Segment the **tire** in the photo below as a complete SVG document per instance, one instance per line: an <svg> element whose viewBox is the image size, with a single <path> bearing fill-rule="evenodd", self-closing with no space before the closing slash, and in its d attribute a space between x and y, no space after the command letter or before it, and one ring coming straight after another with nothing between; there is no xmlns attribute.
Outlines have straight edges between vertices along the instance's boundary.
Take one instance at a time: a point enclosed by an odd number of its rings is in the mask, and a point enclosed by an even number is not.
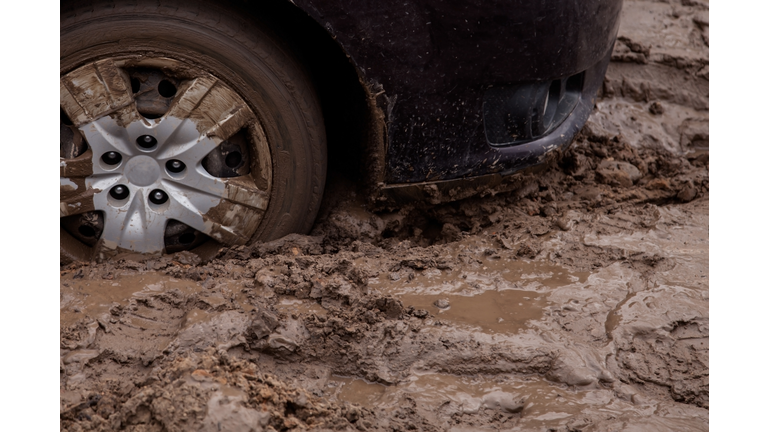
<svg viewBox="0 0 768 432"><path fill-rule="evenodd" d="M189 82L216 81L216 88L227 89L219 99L242 100L256 119L247 124L245 144L253 155L250 164L260 170L255 178L260 192L268 191L268 205L256 216L231 217L247 208L240 205L256 198L242 199L212 223L227 228L232 221L251 224L247 227L231 225L232 237L226 229L204 232L225 245L243 244L255 240L267 241L293 233L306 233L311 229L321 201L326 176L326 148L324 124L320 105L308 74L288 50L261 25L234 11L207 3L190 1L106 1L62 5L60 35L60 69L62 80L62 158L65 154L64 146L66 127L77 135L78 129L93 150L84 154L76 151L66 157L89 157L95 173L107 154L100 161L97 146L90 143L87 128L98 122L96 113L79 119L74 111L95 112L102 105L86 99L98 91L82 87L76 76L84 70L94 70L100 81L107 81L112 70L134 86L134 77L128 71L150 70L179 84L178 92L170 104L182 105L177 99L191 93ZM76 159L62 159L62 210L61 261L100 259L122 252L169 252L167 225L165 233L165 248L161 251L142 242L97 240L88 245L72 226L72 216L95 205L72 197L71 187L65 191L65 184L82 183L82 179L68 178L76 170L63 168L69 163L74 168ZM126 155L120 166L124 175L136 177L134 157ZM91 185L96 184L90 178L85 186L94 202L108 192ZM148 214L135 220L147 221L157 214L147 209L155 205L148 201L139 205ZM149 193L127 185L135 193L130 200L149 197ZM121 124L119 109L104 115ZM190 119L205 117L204 109L197 106L197 114L188 114ZM107 93L110 106L124 95ZM110 221L110 211L100 211L105 227ZM221 178L218 183L236 184L235 180ZM140 105L136 90L133 86L136 107ZM219 140L235 141L222 135ZM70 103L74 97L79 105Z"/></svg>

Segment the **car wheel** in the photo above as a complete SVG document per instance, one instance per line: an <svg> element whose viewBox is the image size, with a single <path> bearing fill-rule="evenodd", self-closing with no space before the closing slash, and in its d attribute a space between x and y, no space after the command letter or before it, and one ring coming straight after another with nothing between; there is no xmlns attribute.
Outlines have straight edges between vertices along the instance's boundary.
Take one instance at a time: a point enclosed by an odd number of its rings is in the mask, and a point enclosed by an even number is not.
<svg viewBox="0 0 768 432"><path fill-rule="evenodd" d="M155 254L187 250L203 251L260 240L271 240L293 232L305 233L311 228L321 200L326 170L326 145L321 109L307 73L284 46L263 27L240 14L205 3L172 1L85 2L62 7L60 53L60 133L60 246L62 263L78 260L105 259L124 252Z"/></svg>

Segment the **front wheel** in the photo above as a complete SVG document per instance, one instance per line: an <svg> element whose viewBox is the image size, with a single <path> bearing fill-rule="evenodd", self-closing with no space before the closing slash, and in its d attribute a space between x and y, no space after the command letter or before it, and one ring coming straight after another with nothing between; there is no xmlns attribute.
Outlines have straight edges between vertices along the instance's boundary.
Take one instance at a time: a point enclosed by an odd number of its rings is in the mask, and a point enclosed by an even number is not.
<svg viewBox="0 0 768 432"><path fill-rule="evenodd" d="M319 207L325 180L326 146L321 109L307 73L284 46L257 24L232 11L203 3L174 1L120 2L88 2L62 7L61 30L60 141L60 246L62 262L107 258L122 252L155 254L241 244L254 240L269 240L310 229Z"/></svg>

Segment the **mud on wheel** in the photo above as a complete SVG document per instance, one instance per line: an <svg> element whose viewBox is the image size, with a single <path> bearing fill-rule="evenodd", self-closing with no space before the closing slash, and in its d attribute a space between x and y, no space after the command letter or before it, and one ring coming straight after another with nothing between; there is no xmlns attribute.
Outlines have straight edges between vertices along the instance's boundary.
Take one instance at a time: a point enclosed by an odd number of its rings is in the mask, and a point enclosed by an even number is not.
<svg viewBox="0 0 768 432"><path fill-rule="evenodd" d="M266 240L309 230L318 209L325 178L326 151L322 115L311 83L299 63L255 22L246 21L231 11L202 3L148 2L144 3L99 2L62 5L60 105L60 246L62 262L108 258L122 252L153 254L190 250L203 254L224 245L240 245L254 239Z"/></svg>

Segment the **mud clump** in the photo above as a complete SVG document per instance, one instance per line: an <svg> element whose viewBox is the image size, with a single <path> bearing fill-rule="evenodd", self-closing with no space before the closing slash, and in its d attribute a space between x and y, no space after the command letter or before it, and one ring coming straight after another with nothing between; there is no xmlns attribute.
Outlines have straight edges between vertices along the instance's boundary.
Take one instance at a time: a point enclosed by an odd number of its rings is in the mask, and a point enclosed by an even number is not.
<svg viewBox="0 0 768 432"><path fill-rule="evenodd" d="M278 240L223 249L205 263L189 251L152 259L122 259L105 263L74 263L61 268L60 387L60 429L71 431L426 430L538 430L561 431L614 430L708 430L709 383L708 302L709 201L708 130L708 9L701 3L625 1L622 25L602 95L588 123L569 147L553 155L545 172L521 176L509 190L488 190L463 200L444 203L415 202L373 213L352 180L336 177L327 186L326 202L310 235L293 234ZM667 40L658 39L658 26L667 25Z"/></svg>
<svg viewBox="0 0 768 432"><path fill-rule="evenodd" d="M268 373L261 372L259 366L251 362L231 359L225 354L217 354L212 348L205 352L187 357L178 357L161 370L151 372L138 389L129 397L118 398L112 394L92 394L87 400L62 412L62 429L76 430L215 431L251 431L319 428L339 430L352 428L359 421L361 426L371 425L372 411L342 403L328 403L302 389L293 388Z"/></svg>

